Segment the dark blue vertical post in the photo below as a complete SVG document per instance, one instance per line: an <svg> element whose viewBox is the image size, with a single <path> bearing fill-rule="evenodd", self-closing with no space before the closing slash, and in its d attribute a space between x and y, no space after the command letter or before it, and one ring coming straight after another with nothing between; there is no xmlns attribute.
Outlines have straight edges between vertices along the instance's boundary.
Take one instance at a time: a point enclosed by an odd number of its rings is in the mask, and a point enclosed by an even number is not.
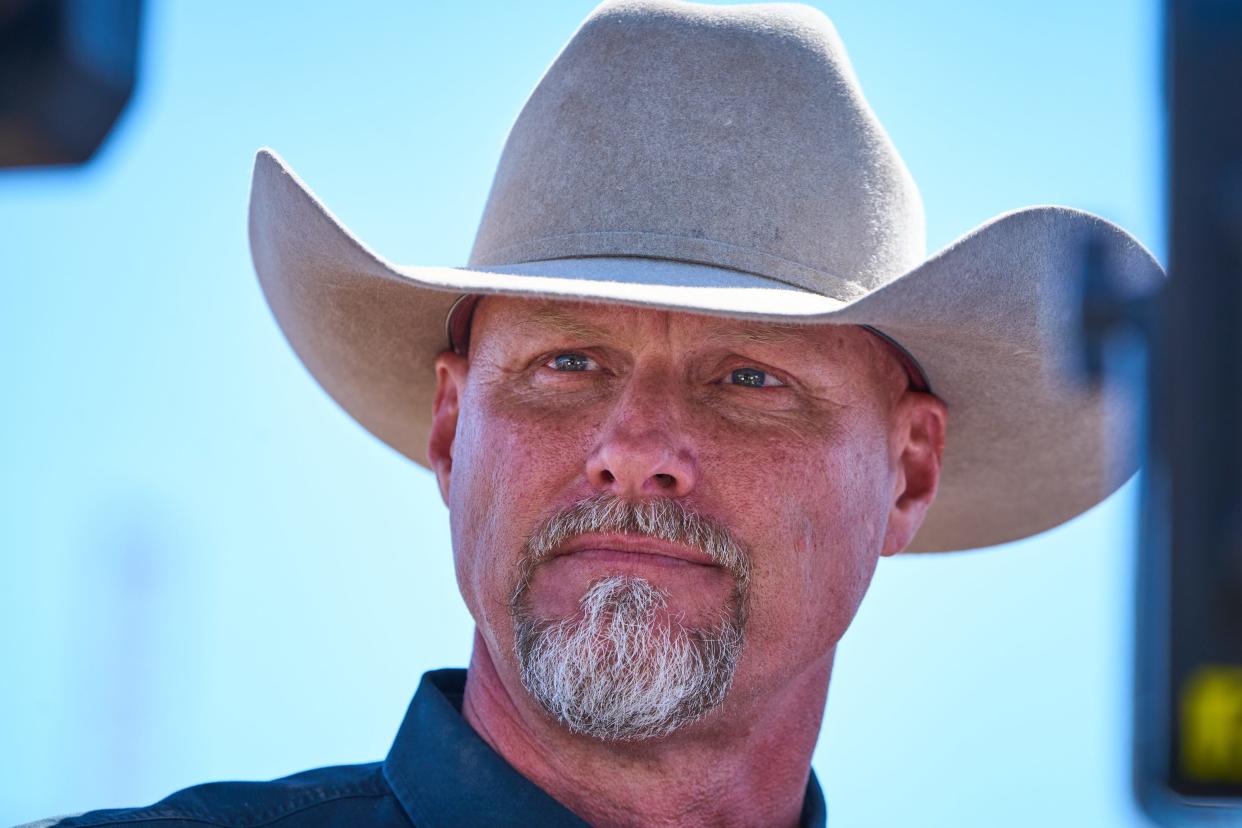
<svg viewBox="0 0 1242 828"><path fill-rule="evenodd" d="M1242 0L1169 0L1166 19L1166 88L1168 119L1170 282L1158 307L1151 351L1150 446L1145 481L1137 604L1135 739L1135 786L1146 811L1164 824L1242 824Z"/></svg>

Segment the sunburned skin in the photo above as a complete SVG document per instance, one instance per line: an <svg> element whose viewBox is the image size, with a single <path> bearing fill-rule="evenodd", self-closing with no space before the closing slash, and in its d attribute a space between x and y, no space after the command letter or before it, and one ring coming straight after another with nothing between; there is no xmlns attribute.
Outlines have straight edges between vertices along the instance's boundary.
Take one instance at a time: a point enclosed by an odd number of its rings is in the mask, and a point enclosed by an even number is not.
<svg viewBox="0 0 1242 828"><path fill-rule="evenodd" d="M638 308L487 296L475 310L468 358L448 351L437 359L438 384L429 454L451 516L457 580L478 628L464 705L467 721L512 765L593 824L794 824L799 811L837 644L857 610L880 556L898 552L911 540L934 496L944 442L946 411L938 398L909 390L906 374L888 348L860 327L768 324ZM701 719L655 741L612 743L570 733L529 697L518 676L509 603L519 576L524 543L544 520L573 504L605 493L636 501L664 497L725 527L747 552L751 569L744 649L725 702ZM610 575L634 575L649 581L668 597L665 621L702 626L719 617L732 592L734 578L685 547L604 534L576 539L534 569L526 596L533 613L551 619L571 617L590 584Z"/></svg>

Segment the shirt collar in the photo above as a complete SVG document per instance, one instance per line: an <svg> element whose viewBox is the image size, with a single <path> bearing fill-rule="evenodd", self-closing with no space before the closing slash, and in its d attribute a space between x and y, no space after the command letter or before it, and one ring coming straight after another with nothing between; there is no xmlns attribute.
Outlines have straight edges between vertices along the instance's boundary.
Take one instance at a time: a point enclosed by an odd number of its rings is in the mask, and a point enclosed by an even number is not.
<svg viewBox="0 0 1242 828"><path fill-rule="evenodd" d="M586 826L585 822L516 771L476 734L460 713L467 672L461 669L446 669L425 673L383 767L386 780L415 825L425 828L456 826ZM826 808L820 787L813 771L809 779L800 822L804 828L822 828L826 822Z"/></svg>

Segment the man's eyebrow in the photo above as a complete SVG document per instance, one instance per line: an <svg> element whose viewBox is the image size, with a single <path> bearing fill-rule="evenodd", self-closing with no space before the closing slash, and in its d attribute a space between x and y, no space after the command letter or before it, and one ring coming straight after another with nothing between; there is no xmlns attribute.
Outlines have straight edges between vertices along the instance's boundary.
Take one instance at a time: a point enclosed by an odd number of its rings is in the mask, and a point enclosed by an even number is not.
<svg viewBox="0 0 1242 828"><path fill-rule="evenodd" d="M800 339L805 326L780 323L750 323L743 327L716 328L708 334L708 338L728 343L769 345L774 344L781 344Z"/></svg>
<svg viewBox="0 0 1242 828"><path fill-rule="evenodd" d="M534 310L530 316L518 323L518 327L536 326L545 330L570 336L581 339L596 340L606 337L604 329L584 322L558 308L551 306L543 306Z"/></svg>

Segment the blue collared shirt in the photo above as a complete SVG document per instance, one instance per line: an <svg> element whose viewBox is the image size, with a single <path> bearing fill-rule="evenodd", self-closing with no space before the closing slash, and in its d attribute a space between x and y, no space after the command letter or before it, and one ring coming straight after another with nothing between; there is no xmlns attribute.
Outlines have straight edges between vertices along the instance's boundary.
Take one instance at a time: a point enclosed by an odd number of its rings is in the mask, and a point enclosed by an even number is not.
<svg viewBox="0 0 1242 828"><path fill-rule="evenodd" d="M511 767L479 737L460 714L467 671L450 669L425 673L385 762L322 768L267 782L219 782L190 787L148 807L97 811L37 824L59 828L140 823L164 826L250 828L281 826L372 828L395 826L427 828L479 826L582 826L586 823ZM800 824L806 828L820 828L826 824L826 806L814 772L810 773Z"/></svg>

